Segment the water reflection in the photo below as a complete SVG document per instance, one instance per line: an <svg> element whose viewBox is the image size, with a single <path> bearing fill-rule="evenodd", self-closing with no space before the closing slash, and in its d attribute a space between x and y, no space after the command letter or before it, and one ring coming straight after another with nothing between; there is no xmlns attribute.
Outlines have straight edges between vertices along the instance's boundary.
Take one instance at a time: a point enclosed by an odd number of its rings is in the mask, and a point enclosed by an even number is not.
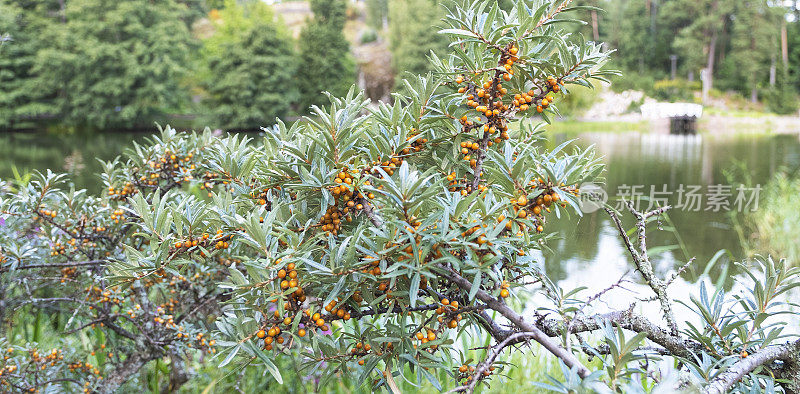
<svg viewBox="0 0 800 394"><path fill-rule="evenodd" d="M674 249L663 251L651 257L661 275L684 264L690 257L697 256L697 262L685 277L693 281L703 270L706 263L721 249L728 249L736 260L745 257L727 212L706 211L706 194L708 185L731 184L724 173L740 163L755 183L765 184L775 172L782 168L793 170L800 166L800 142L796 135L697 135L689 136L629 133L608 133L598 132L573 135L559 134L554 136L555 144L578 137L574 144L583 147L594 145L606 164L606 189L612 197L624 185L641 185L641 191L648 196L652 186L659 192L666 184L666 190L674 193L669 198L670 204L676 205L679 187L683 185L702 185L703 198L701 211L673 210L670 216L680 237L670 231L651 231L648 238L648 246L676 245ZM624 246L618 237L607 214L601 211L589 214L578 220L552 220L550 227L561 232L563 238L550 244L552 250L543 254L546 271L555 279L577 282L576 278L586 276L587 284L605 278L602 282L607 286L631 268ZM712 279L719 275L721 264L710 271ZM735 186L730 200L732 208L736 193ZM668 223L662 223L662 228L669 229ZM629 218L625 225L631 227L632 223Z"/></svg>

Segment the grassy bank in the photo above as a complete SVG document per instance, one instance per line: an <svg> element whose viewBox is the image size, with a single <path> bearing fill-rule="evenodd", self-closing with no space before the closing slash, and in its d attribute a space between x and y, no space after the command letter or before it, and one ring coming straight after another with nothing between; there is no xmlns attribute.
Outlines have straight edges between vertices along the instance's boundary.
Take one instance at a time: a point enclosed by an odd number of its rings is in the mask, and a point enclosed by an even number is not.
<svg viewBox="0 0 800 394"><path fill-rule="evenodd" d="M769 254L778 258L785 258L793 265L800 265L800 244L798 240L800 228L800 179L796 176L790 177L783 173L779 173L765 186L761 196L760 203L756 211L737 215L735 222L743 244L749 253Z"/></svg>

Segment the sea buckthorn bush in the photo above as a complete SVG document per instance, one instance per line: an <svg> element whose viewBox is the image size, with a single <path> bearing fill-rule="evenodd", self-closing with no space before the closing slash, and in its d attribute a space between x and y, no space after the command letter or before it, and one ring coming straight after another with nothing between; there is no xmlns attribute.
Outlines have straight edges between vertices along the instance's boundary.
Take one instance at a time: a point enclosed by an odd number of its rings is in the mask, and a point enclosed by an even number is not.
<svg viewBox="0 0 800 394"><path fill-rule="evenodd" d="M703 285L689 307L699 315L701 323L677 322L667 289L673 279L659 279L647 254L646 229L670 207L642 213L630 208L637 225L632 238L613 209L607 209L631 254L632 264L654 294L638 303L660 307L663 321L651 321L630 309L596 314L593 303L604 295L562 288L546 275L534 251L543 249L554 235L548 223L578 217L582 183L601 182L602 165L591 149L568 151L568 141L550 150L538 120L548 121L572 85L588 86L614 73L603 68L611 53L566 32L561 13L581 10L568 1L519 1L510 12L501 11L493 1L478 1L450 10L441 33L452 39L451 52L429 57L437 73L405 80L403 92L372 109L355 89L290 126L280 122L256 138L177 132L170 127L105 166L101 195L73 189L64 174L40 173L31 182L2 184L2 316L7 322L49 313L59 334L57 349L37 349L39 338L4 327L6 353L0 367L0 391L60 390L110 392L129 382L152 360L169 360L169 390L176 390L191 378L190 364L202 361L222 368L255 366L282 383L281 362L291 359L303 371L321 374L324 382L347 376L373 390L398 391L397 381L413 373L441 390L470 391L501 378L513 366L503 363L505 348L537 344L564 366L561 376L542 386L558 392L698 389L707 392L798 388L798 343L774 316L779 311L797 316L795 305L780 302L797 283L798 271L768 257L750 263L744 294L709 293ZM478 351L462 347L456 339L466 336L488 345ZM672 369L660 369L655 360L671 361ZM446 371L449 380L443 382L433 370ZM542 296L535 302L524 296L532 291Z"/></svg>

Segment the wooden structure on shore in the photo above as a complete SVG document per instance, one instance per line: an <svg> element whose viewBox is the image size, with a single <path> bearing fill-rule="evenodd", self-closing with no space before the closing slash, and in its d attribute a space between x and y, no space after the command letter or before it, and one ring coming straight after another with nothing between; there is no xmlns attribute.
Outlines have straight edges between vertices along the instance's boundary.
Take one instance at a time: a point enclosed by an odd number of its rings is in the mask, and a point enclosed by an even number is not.
<svg viewBox="0 0 800 394"><path fill-rule="evenodd" d="M696 134L697 130L697 120L702 116L703 110L703 106L699 104L687 103L647 103L640 107L643 118L648 119L669 119L669 133L681 135L690 134Z"/></svg>

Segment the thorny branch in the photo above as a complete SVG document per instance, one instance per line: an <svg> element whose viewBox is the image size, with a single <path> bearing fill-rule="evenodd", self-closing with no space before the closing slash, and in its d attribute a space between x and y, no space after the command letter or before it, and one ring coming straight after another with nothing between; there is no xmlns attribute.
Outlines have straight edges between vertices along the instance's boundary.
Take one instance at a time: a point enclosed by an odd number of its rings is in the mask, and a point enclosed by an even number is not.
<svg viewBox="0 0 800 394"><path fill-rule="evenodd" d="M656 277L652 264L647 253L646 236L646 230L647 220L652 217L660 215L672 207L667 206L648 212L643 213L636 210L632 203L628 201L626 204L631 213L635 216L638 242L638 248L633 244L624 227L617 213L609 208L604 209L610 216L625 244L638 270L647 284L655 294L660 304L665 319L672 334L677 335L679 331L672 309L672 306L666 291L667 287L667 283Z"/></svg>

